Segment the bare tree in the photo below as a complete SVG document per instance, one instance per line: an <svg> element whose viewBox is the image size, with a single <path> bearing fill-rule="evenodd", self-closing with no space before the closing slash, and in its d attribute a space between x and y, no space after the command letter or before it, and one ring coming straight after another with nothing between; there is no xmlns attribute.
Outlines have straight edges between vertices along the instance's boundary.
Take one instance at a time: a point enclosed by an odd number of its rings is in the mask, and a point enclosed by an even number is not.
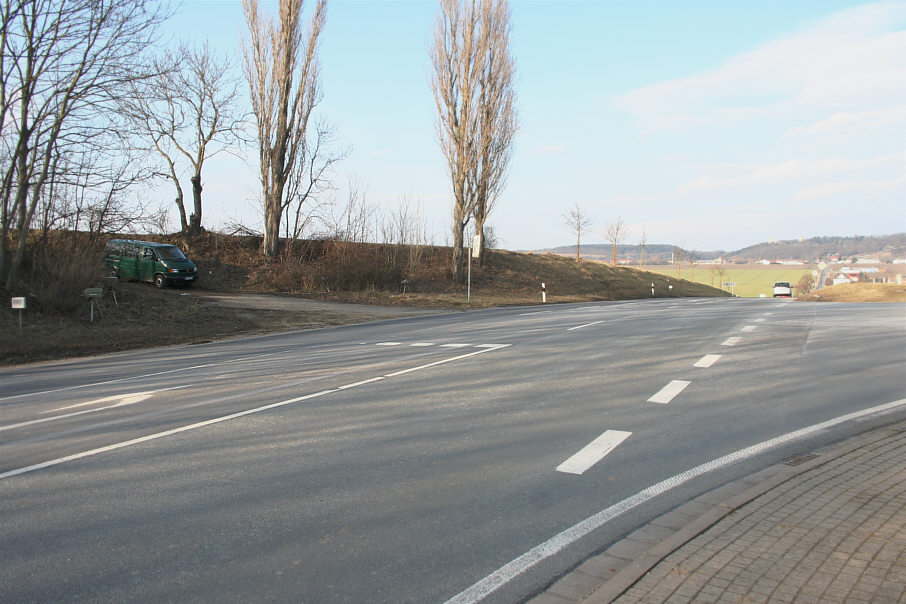
<svg viewBox="0 0 906 604"><path fill-rule="evenodd" d="M166 171L160 174L173 183L176 193L175 203L179 212L181 231L195 234L202 231L202 171L205 160L225 150L238 140L241 123L238 106L239 82L233 75L229 58L215 56L206 44L193 48L183 44L175 51L167 52L155 60L153 77L136 82L130 95L122 100L122 111L139 136L149 141L150 150L159 155L166 165ZM193 212L187 217L182 186L179 176L181 159L187 161L191 169Z"/></svg>
<svg viewBox="0 0 906 604"><path fill-rule="evenodd" d="M166 6L141 0L20 0L5 0L0 3L0 19L3 23L0 74L3 99L0 103L2 122L2 181L0 185L0 277L4 276L7 291L15 287L25 254L27 234L43 196L52 182L60 182L61 157L81 149L96 149L110 141L104 136L111 131L116 101L129 83L144 76L141 58L144 49L153 43L157 26L165 16ZM14 250L7 250L10 232L14 233Z"/></svg>
<svg viewBox="0 0 906 604"><path fill-rule="evenodd" d="M673 257L674 256L677 269L677 278L680 278L681 272L682 259L685 253L683 246L679 245L674 245Z"/></svg>
<svg viewBox="0 0 906 604"><path fill-rule="evenodd" d="M582 211L577 202L570 210L568 214L562 215L567 225L576 236L577 241L576 246L576 262L580 261L580 248L581 236L592 225L592 219Z"/></svg>
<svg viewBox="0 0 906 604"><path fill-rule="evenodd" d="M456 280L462 279L464 250L464 231L471 219L475 218L479 234L502 188L517 125L515 109L514 63L509 51L510 14L507 0L441 0L434 35L434 43L429 52L432 68L430 83L438 112L436 126L438 138L450 172L453 195L453 275Z"/></svg>
<svg viewBox="0 0 906 604"><path fill-rule="evenodd" d="M480 5L479 41L481 49L477 111L478 110L477 155L473 175L476 181L474 188L476 195L472 213L475 220L475 232L481 235L478 262L482 262L486 239L485 224L503 188L518 125L515 103L515 63L509 49L509 42L511 27L508 0L484 1Z"/></svg>
<svg viewBox="0 0 906 604"><path fill-rule="evenodd" d="M622 221L622 217L618 216L617 220L614 223L608 224L605 230L605 240L612 244L612 265L617 266L617 246L629 236L629 227Z"/></svg>
<svg viewBox="0 0 906 604"><path fill-rule="evenodd" d="M244 71L249 83L252 108L256 119L259 154L259 175L262 187L265 228L262 253L266 256L277 256L281 221L287 207L312 190L304 185L306 168L310 166L311 146L307 138L309 120L321 97L317 43L326 21L326 0L317 0L310 22L305 26L302 16L304 0L280 0L278 20L260 15L259 0L242 0L250 37L243 43Z"/></svg>
<svg viewBox="0 0 906 604"><path fill-rule="evenodd" d="M643 227L640 238L639 242L640 248L640 258L639 265L640 269L644 269L645 248L647 241L647 228Z"/></svg>

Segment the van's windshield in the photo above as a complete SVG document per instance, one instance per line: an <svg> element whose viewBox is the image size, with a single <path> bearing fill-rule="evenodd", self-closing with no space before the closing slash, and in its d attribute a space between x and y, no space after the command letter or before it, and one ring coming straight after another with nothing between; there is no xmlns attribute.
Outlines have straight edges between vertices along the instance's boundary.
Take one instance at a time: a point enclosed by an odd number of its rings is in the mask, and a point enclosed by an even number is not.
<svg viewBox="0 0 906 604"><path fill-rule="evenodd" d="M162 246L155 249L161 259L168 260L184 261L188 259L186 257L176 246Z"/></svg>

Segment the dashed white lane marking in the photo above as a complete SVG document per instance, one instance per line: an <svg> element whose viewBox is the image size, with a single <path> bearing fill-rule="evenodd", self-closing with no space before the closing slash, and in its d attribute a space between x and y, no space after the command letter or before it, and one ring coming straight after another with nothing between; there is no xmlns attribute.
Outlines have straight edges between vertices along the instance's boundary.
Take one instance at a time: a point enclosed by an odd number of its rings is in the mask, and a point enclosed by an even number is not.
<svg viewBox="0 0 906 604"><path fill-rule="evenodd" d="M682 380L673 380L669 383L647 401L655 403L666 404L670 403L672 399L685 389L691 382Z"/></svg>
<svg viewBox="0 0 906 604"><path fill-rule="evenodd" d="M734 452L690 469L653 485L611 506L568 528L513 560L448 600L445 604L477 604L505 585L540 563L551 558L578 541L601 528L614 519L642 505L648 501L698 477L751 458L778 447L804 438L838 425L872 415L890 412L906 405L906 398L893 402L845 415L786 434Z"/></svg>
<svg viewBox="0 0 906 604"><path fill-rule="evenodd" d="M729 337L720 345L725 346L733 346L740 342L742 338L740 337Z"/></svg>
<svg viewBox="0 0 906 604"><path fill-rule="evenodd" d="M204 421L141 437L51 460L37 464L0 473L0 480L107 452L112 451L213 425L235 419L300 402L317 398L343 390L418 371L508 347L510 344L500 344L479 349L473 352L456 356L385 375L314 393L297 397L242 411Z"/></svg>
<svg viewBox="0 0 906 604"><path fill-rule="evenodd" d="M411 347L430 347L435 345L434 343L426 342L418 342L410 344Z"/></svg>
<svg viewBox="0 0 906 604"><path fill-rule="evenodd" d="M376 343L376 346L389 346L387 347L394 346L399 346L403 343L399 342L379 342L381 343Z"/></svg>
<svg viewBox="0 0 906 604"><path fill-rule="evenodd" d="M631 432L615 430L608 430L574 455L555 468L559 472L580 475L593 466L631 435Z"/></svg>
<svg viewBox="0 0 906 604"><path fill-rule="evenodd" d="M597 321L577 326L570 328L567 329L567 331L571 331L580 329L602 323L604 322L602 319L601 321Z"/></svg>
<svg viewBox="0 0 906 604"><path fill-rule="evenodd" d="M752 325L748 325L741 328L742 333L743 332L750 332L754 331L757 327L758 326Z"/></svg>
<svg viewBox="0 0 906 604"><path fill-rule="evenodd" d="M720 359L722 355L714 354L710 354L704 356L698 361L694 364L694 367L703 368L708 368L712 366Z"/></svg>
<svg viewBox="0 0 906 604"><path fill-rule="evenodd" d="M753 321L757 323L764 322L766 321L766 319L762 317L758 318L757 318Z"/></svg>
<svg viewBox="0 0 906 604"><path fill-rule="evenodd" d="M444 344L440 346L443 348L461 348L470 346L470 344L466 343L452 343L448 344Z"/></svg>

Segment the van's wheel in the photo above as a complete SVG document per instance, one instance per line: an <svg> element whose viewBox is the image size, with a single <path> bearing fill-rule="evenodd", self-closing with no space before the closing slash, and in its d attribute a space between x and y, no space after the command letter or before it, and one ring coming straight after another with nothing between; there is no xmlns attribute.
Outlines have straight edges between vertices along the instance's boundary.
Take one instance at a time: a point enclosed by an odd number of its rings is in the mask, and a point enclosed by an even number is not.
<svg viewBox="0 0 906 604"><path fill-rule="evenodd" d="M166 284L166 280L165 280L163 275L161 274L156 274L154 277L154 285L158 288L164 288Z"/></svg>

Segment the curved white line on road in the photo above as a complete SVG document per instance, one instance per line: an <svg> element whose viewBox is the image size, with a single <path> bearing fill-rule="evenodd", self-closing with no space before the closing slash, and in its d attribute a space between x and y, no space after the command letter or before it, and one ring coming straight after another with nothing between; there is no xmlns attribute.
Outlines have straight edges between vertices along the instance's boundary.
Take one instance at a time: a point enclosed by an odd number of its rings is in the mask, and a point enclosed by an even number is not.
<svg viewBox="0 0 906 604"><path fill-rule="evenodd" d="M449 600L445 604L476 604L540 562L557 554L567 547L602 527L610 521L652 499L700 476L756 456L777 447L815 434L835 426L872 415L885 413L906 405L906 398L893 402L845 415L792 432L737 451L698 466L660 482L603 510L583 521L569 528L517 558Z"/></svg>

